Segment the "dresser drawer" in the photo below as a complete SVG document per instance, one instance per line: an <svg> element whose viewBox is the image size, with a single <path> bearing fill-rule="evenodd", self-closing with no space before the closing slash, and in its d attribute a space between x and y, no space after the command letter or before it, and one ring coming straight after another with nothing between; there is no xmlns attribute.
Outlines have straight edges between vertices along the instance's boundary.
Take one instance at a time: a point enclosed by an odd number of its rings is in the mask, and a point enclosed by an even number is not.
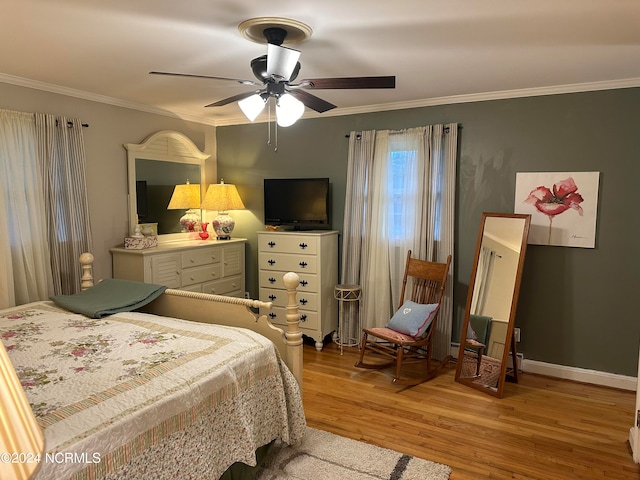
<svg viewBox="0 0 640 480"><path fill-rule="evenodd" d="M203 293L219 295L227 295L232 294L235 296L241 296L243 287L242 276L238 274L238 276L231 277L211 282L205 283L202 287Z"/></svg>
<svg viewBox="0 0 640 480"><path fill-rule="evenodd" d="M220 279L222 276L222 265L218 263L213 265L184 269L181 275L181 284L183 287L198 283Z"/></svg>
<svg viewBox="0 0 640 480"><path fill-rule="evenodd" d="M266 270L286 272L291 271L297 272L313 273L317 273L317 257L304 255L264 252L259 252L259 263L258 268L261 270Z"/></svg>
<svg viewBox="0 0 640 480"><path fill-rule="evenodd" d="M278 289L286 289L283 280L283 275L279 272L276 273L268 270L260 270L259 275L259 283L260 285ZM317 275L305 272L298 272L298 274L300 281L298 288L298 292L309 291L314 292L318 291L318 282Z"/></svg>
<svg viewBox="0 0 640 480"><path fill-rule="evenodd" d="M201 250L195 249L181 254L182 266L184 268L206 265L221 262L222 249L218 248L206 248Z"/></svg>
<svg viewBox="0 0 640 480"><path fill-rule="evenodd" d="M288 296L286 290L266 288L260 288L259 297L260 300L266 302L272 302L274 306L286 307L288 300ZM297 297L297 301L301 309L305 309L315 311L317 310L318 303L317 299L318 295L314 293L306 292L298 292Z"/></svg>
<svg viewBox="0 0 640 480"><path fill-rule="evenodd" d="M292 253L296 252L314 256L317 252L317 238L309 235L298 235L262 234L258 236L259 244L259 251L269 252Z"/></svg>
<svg viewBox="0 0 640 480"><path fill-rule="evenodd" d="M265 314L269 318L270 322L281 327L286 327L287 324L286 319L286 308L274 306L269 310L261 310L260 314ZM316 329L319 327L317 312L312 312L301 309L299 310L300 318L300 326L304 333L308 334L303 330L307 329L311 330Z"/></svg>

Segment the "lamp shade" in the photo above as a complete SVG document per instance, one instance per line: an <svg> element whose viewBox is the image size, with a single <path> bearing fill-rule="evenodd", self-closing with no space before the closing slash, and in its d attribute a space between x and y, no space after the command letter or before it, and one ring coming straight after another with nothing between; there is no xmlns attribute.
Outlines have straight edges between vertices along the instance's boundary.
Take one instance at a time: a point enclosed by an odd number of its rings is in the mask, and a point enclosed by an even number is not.
<svg viewBox="0 0 640 480"><path fill-rule="evenodd" d="M201 206L202 209L213 210L221 212L225 212L229 210L235 210L244 209L245 207L238 193L236 186L232 184L226 184L222 182L219 184L211 184L208 188Z"/></svg>
<svg viewBox="0 0 640 480"><path fill-rule="evenodd" d="M180 224L183 231L194 231L195 225L201 220L200 216L194 209L200 208L200 203L201 197L199 184L190 184L188 180L186 184L180 184L175 186L174 190L167 209L170 210L182 210L186 209L187 211L180 219Z"/></svg>
<svg viewBox="0 0 640 480"><path fill-rule="evenodd" d="M283 94L278 100L276 107L277 124L282 127L287 127L294 124L304 113L304 104L293 96L289 94Z"/></svg>
<svg viewBox="0 0 640 480"><path fill-rule="evenodd" d="M44 441L43 433L38 425L19 379L11 363L8 354L0 341L0 450L3 454L10 453L17 453L25 458L36 458L43 453ZM38 467L38 462L21 461L17 462L3 461L0 464L0 478L10 480L27 480Z"/></svg>
<svg viewBox="0 0 640 480"><path fill-rule="evenodd" d="M200 204L200 184L190 184L187 180L186 184L175 185L175 187L167 209L171 210L180 209L188 209L199 208Z"/></svg>
<svg viewBox="0 0 640 480"><path fill-rule="evenodd" d="M266 102L264 98L257 93L238 102L238 104L245 115L252 123L264 108Z"/></svg>
<svg viewBox="0 0 640 480"><path fill-rule="evenodd" d="M245 207L234 184L225 184L222 180L220 184L211 184L208 188L201 206L202 209L218 211L218 215L212 223L216 236L217 240L227 240L231 238L231 233L235 226L235 220L226 212L229 210L235 210L244 209Z"/></svg>

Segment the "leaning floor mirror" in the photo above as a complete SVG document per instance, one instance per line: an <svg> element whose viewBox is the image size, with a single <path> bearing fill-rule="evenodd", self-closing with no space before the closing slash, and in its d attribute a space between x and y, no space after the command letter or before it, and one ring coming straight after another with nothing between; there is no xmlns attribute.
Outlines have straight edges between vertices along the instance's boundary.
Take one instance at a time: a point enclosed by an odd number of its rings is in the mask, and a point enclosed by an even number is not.
<svg viewBox="0 0 640 480"><path fill-rule="evenodd" d="M530 224L530 214L489 213L485 212L482 216L471 276L456 368L456 381L500 398L503 396L504 384L507 379L516 381L518 372L514 331L515 316Z"/></svg>

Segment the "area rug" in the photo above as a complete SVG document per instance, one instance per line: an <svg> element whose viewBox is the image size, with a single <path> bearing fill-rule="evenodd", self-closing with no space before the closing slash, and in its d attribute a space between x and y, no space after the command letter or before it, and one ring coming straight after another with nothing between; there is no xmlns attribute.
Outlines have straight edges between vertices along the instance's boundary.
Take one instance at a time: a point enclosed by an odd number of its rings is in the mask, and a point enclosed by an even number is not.
<svg viewBox="0 0 640 480"><path fill-rule="evenodd" d="M293 447L280 444L275 444L256 479L261 480L367 480L374 479L397 480L447 480L452 470L448 466L417 458L397 452L307 427L306 435L300 445Z"/></svg>
<svg viewBox="0 0 640 480"><path fill-rule="evenodd" d="M477 358L465 354L461 371L462 378L474 378L473 383L481 385L488 388L496 388L500 377L501 369L501 361L492 357L482 356L481 365L479 369L479 375L476 375L477 363Z"/></svg>

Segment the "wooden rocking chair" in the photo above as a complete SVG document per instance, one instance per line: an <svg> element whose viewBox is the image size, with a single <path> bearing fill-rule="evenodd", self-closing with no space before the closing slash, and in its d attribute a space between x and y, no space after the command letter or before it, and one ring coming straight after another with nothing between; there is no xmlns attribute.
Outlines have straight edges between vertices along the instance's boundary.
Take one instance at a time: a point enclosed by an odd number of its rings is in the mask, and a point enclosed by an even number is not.
<svg viewBox="0 0 640 480"><path fill-rule="evenodd" d="M395 373L392 383L402 385L416 385L436 376L439 369L431 369L431 354L433 337L440 304L443 296L452 256L448 256L446 263L431 262L412 258L410 249L407 257L400 298L400 307L386 327L364 328L359 361L354 366L369 369L385 369L395 365ZM415 379L401 378L401 369L403 364L425 362L426 375ZM379 355L392 360L382 363L365 363L364 358L366 351ZM405 292L409 278L411 279L409 301L405 301Z"/></svg>

